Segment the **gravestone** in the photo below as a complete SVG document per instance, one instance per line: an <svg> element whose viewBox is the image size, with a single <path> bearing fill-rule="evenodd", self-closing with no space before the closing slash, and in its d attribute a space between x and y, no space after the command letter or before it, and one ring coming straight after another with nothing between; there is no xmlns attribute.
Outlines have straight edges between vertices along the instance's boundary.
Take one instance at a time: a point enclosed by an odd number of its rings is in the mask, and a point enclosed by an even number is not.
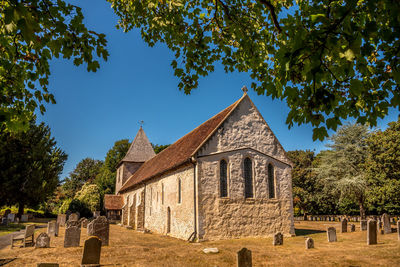
<svg viewBox="0 0 400 267"><path fill-rule="evenodd" d="M8 221L7 217L3 217L1 223L3 225L8 225Z"/></svg>
<svg viewBox="0 0 400 267"><path fill-rule="evenodd" d="M37 267L59 267L59 264L57 263L37 263Z"/></svg>
<svg viewBox="0 0 400 267"><path fill-rule="evenodd" d="M397 227L398 239L400 242L400 220L397 221Z"/></svg>
<svg viewBox="0 0 400 267"><path fill-rule="evenodd" d="M100 264L101 244L103 242L97 237L93 236L88 239L87 239L84 244L84 248L83 253L81 264L83 265L87 264L98 265Z"/></svg>
<svg viewBox="0 0 400 267"><path fill-rule="evenodd" d="M366 231L367 229L367 220L362 220L361 219L360 224L361 231Z"/></svg>
<svg viewBox="0 0 400 267"><path fill-rule="evenodd" d="M50 246L50 236L47 234L43 232L41 233L40 233L36 240L35 247L38 248L49 248Z"/></svg>
<svg viewBox="0 0 400 267"><path fill-rule="evenodd" d="M10 222L14 222L15 220L15 214L11 213L9 214L8 214L7 218Z"/></svg>
<svg viewBox="0 0 400 267"><path fill-rule="evenodd" d="M22 215L21 216L21 222L28 222L28 216L29 218L28 214L24 214Z"/></svg>
<svg viewBox="0 0 400 267"><path fill-rule="evenodd" d="M81 223L78 219L78 221L72 220L74 221L69 221L69 219L66 223L66 227L68 227L75 226L80 228L81 227Z"/></svg>
<svg viewBox="0 0 400 267"><path fill-rule="evenodd" d="M74 213L70 214L70 215L68 219L68 221L78 221L79 219L79 215L77 213Z"/></svg>
<svg viewBox="0 0 400 267"><path fill-rule="evenodd" d="M60 226L64 227L66 222L66 214L58 214L57 218L57 222L59 225Z"/></svg>
<svg viewBox="0 0 400 267"><path fill-rule="evenodd" d="M376 220L368 220L367 227L367 244L370 245L377 244L377 224Z"/></svg>
<svg viewBox="0 0 400 267"><path fill-rule="evenodd" d="M100 211L94 211L93 214L94 219L95 218L100 217Z"/></svg>
<svg viewBox="0 0 400 267"><path fill-rule="evenodd" d="M309 249L314 248L314 240L312 238L308 237L305 241L306 249Z"/></svg>
<svg viewBox="0 0 400 267"><path fill-rule="evenodd" d="M355 224L351 224L350 226L351 230L351 232L355 232L356 229Z"/></svg>
<svg viewBox="0 0 400 267"><path fill-rule="evenodd" d="M6 209L4 213L4 217L8 218L8 214L12 213L11 212L11 210L10 209Z"/></svg>
<svg viewBox="0 0 400 267"><path fill-rule="evenodd" d="M388 214L384 213L382 216L383 226L384 234L390 234L391 232L391 226Z"/></svg>
<svg viewBox="0 0 400 267"><path fill-rule="evenodd" d="M100 238L102 242L102 246L108 246L109 244L109 223L106 217L105 216L101 216L95 219L87 225L87 232L88 236L96 236Z"/></svg>
<svg viewBox="0 0 400 267"><path fill-rule="evenodd" d="M283 237L282 233L279 232L275 234L273 238L273 245L275 246L279 245L283 245Z"/></svg>
<svg viewBox="0 0 400 267"><path fill-rule="evenodd" d="M57 222L55 221L50 221L49 223L48 221L47 234L50 236L58 236L59 228L59 226Z"/></svg>
<svg viewBox="0 0 400 267"><path fill-rule="evenodd" d="M251 250L249 250L246 248L242 248L241 250L237 252L237 267L252 267L252 255Z"/></svg>
<svg viewBox="0 0 400 267"><path fill-rule="evenodd" d="M343 233L347 232L347 220L345 217L341 222L341 233Z"/></svg>
<svg viewBox="0 0 400 267"><path fill-rule="evenodd" d="M81 228L76 226L70 226L65 229L64 246L65 247L79 247L80 241Z"/></svg>
<svg viewBox="0 0 400 267"><path fill-rule="evenodd" d="M82 221L81 219L81 227L83 228L87 228L88 223L89 223L88 219L84 218L83 219Z"/></svg>
<svg viewBox="0 0 400 267"><path fill-rule="evenodd" d="M334 227L328 227L327 230L327 234L328 242L337 242L336 232L336 228Z"/></svg>

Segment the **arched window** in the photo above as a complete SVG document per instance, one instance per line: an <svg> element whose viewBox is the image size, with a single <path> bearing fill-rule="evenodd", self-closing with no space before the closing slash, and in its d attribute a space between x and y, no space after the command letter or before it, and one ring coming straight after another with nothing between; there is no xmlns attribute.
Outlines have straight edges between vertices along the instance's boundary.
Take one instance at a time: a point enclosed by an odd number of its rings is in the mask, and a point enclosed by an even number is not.
<svg viewBox="0 0 400 267"><path fill-rule="evenodd" d="M179 177L178 182L178 203L181 203L182 197L181 179Z"/></svg>
<svg viewBox="0 0 400 267"><path fill-rule="evenodd" d="M220 197L227 197L227 163L225 160L221 160L220 163Z"/></svg>
<svg viewBox="0 0 400 267"><path fill-rule="evenodd" d="M274 168L272 164L268 164L268 182L269 198L275 198L275 183L274 172Z"/></svg>
<svg viewBox="0 0 400 267"><path fill-rule="evenodd" d="M245 158L244 163L244 171L245 189L245 198L252 198L253 196L253 190L252 171L252 162L250 158Z"/></svg>

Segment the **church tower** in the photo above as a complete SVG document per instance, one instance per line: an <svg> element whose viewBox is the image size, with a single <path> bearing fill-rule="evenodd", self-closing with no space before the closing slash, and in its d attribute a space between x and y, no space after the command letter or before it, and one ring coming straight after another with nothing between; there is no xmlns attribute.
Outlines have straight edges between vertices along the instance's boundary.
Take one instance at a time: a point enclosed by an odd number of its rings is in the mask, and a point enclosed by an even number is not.
<svg viewBox="0 0 400 267"><path fill-rule="evenodd" d="M140 128L127 153L123 159L119 163L117 167L116 182L116 195L122 186L132 174L136 172L143 163L148 160L155 156L155 153L142 127Z"/></svg>

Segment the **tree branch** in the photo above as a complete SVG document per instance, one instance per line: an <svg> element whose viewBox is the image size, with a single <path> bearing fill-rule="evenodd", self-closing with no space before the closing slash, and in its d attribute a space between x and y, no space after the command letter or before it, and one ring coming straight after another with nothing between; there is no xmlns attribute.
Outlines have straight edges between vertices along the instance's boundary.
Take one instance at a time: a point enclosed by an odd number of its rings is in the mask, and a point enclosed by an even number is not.
<svg viewBox="0 0 400 267"><path fill-rule="evenodd" d="M277 19L276 13L275 12L275 8L269 0L259 0L259 2L265 5L266 5L270 12L272 19L273 22L275 27L278 31L280 34L282 31L282 30Z"/></svg>

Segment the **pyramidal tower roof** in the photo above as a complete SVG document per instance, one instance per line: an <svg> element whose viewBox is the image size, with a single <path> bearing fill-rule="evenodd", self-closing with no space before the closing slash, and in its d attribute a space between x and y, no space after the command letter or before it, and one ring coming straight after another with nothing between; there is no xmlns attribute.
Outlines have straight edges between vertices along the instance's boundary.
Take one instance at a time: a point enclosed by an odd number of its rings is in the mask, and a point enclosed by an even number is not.
<svg viewBox="0 0 400 267"><path fill-rule="evenodd" d="M151 144L148 139L142 127L140 127L140 128L127 153L123 159L121 160L123 161L136 162L144 162L150 159L156 155L153 149Z"/></svg>

